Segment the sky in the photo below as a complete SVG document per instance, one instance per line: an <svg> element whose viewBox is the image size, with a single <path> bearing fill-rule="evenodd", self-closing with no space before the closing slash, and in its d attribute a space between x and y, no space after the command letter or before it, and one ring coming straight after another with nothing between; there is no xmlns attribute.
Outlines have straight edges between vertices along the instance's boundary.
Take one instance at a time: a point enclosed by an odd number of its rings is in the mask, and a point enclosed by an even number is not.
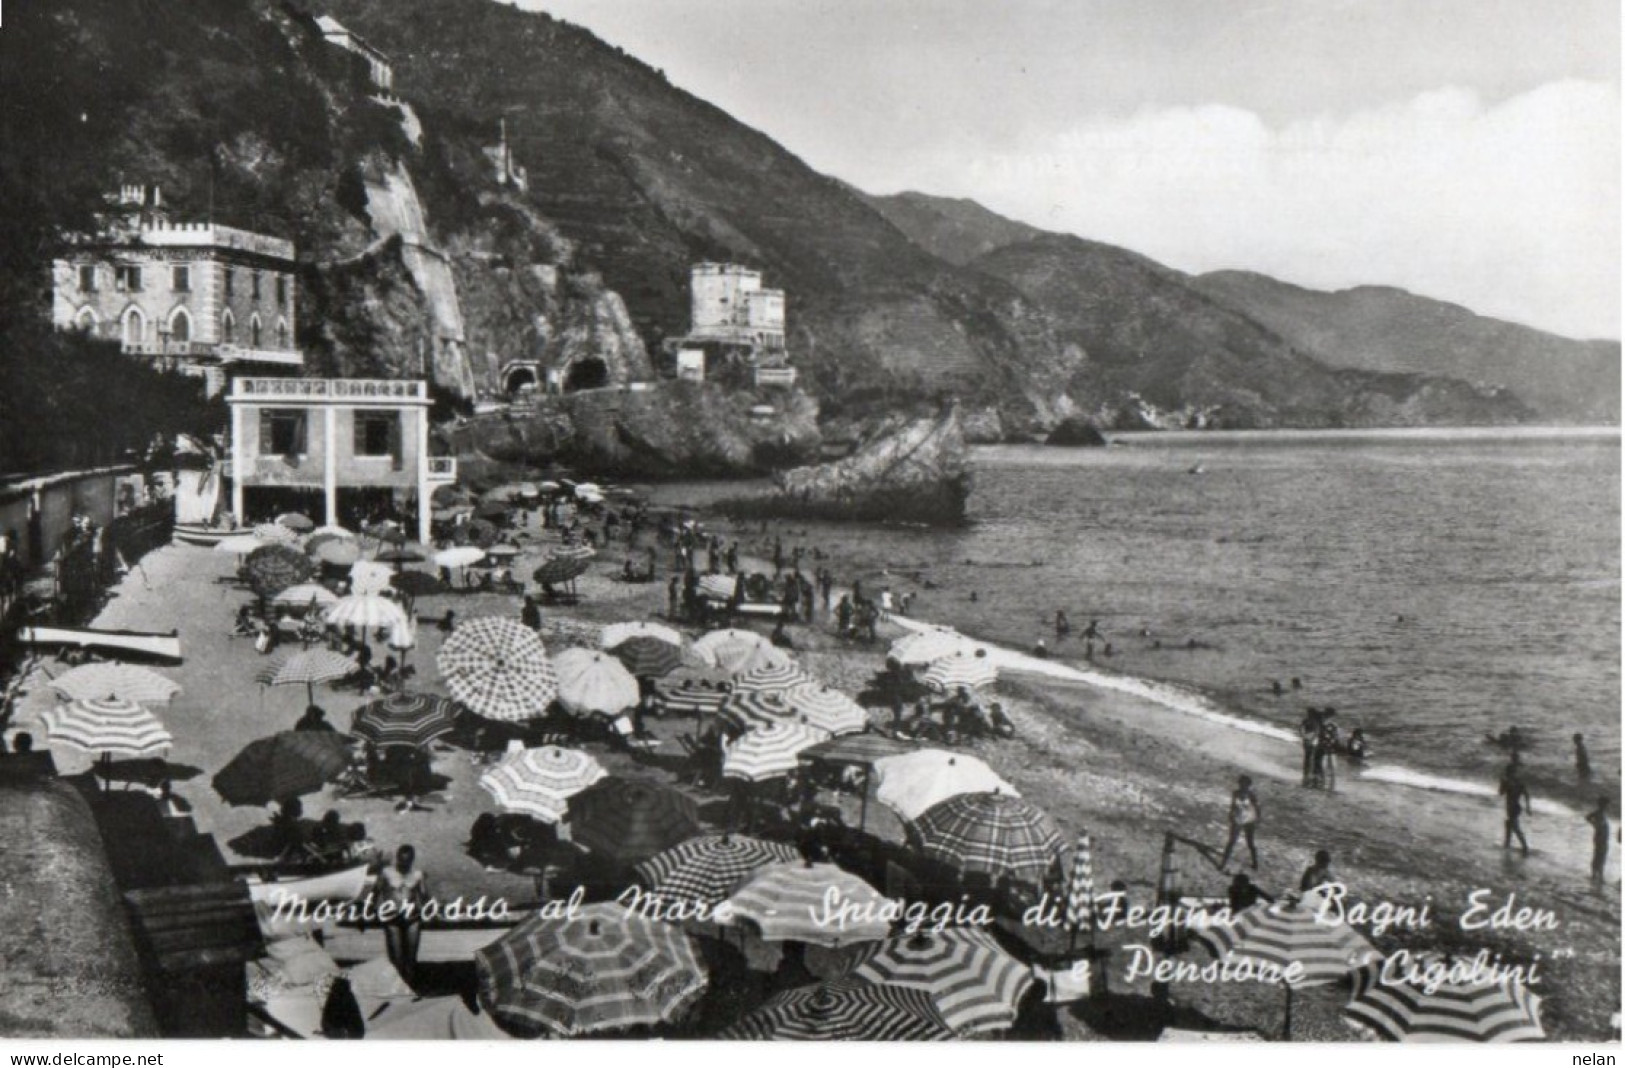
<svg viewBox="0 0 1625 1068"><path fill-rule="evenodd" d="M1010 218L1132 248L1182 270L1248 269L1314 288L1388 284L1570 336L1619 338L1621 313L1620 10L1615 0L1029 0L518 0L580 25L664 72L671 81L774 138L815 168L878 194L908 190L973 199Z"/></svg>

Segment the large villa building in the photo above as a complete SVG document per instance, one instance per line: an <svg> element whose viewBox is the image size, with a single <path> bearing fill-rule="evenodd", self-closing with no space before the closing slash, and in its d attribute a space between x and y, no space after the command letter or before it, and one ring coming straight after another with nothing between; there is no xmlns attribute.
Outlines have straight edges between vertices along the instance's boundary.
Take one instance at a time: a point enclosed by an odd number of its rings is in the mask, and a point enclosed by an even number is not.
<svg viewBox="0 0 1625 1068"><path fill-rule="evenodd" d="M686 336L669 340L667 346L674 359L678 378L704 380L710 367L731 363L748 365L754 385L794 385L796 370L790 365L786 345L786 298L784 290L764 287L762 272L742 265L705 262L692 266L690 278L690 327Z"/></svg>
<svg viewBox="0 0 1625 1068"><path fill-rule="evenodd" d="M52 264L52 321L61 330L79 329L119 342L124 352L206 377L211 395L220 391L229 372L263 373L300 367L304 360L294 341L297 297L295 251L289 240L206 222L172 222L161 211L161 194L157 187L125 186L115 199L117 217L95 236L69 242Z"/></svg>
<svg viewBox="0 0 1625 1068"><path fill-rule="evenodd" d="M384 506L417 513L417 539L427 543L430 536L430 497L435 487L456 482L456 459L430 456L430 398L425 380L269 378L238 377L226 399L231 412L229 477L233 512L240 520L271 516L282 511L302 511L330 525L351 525Z"/></svg>

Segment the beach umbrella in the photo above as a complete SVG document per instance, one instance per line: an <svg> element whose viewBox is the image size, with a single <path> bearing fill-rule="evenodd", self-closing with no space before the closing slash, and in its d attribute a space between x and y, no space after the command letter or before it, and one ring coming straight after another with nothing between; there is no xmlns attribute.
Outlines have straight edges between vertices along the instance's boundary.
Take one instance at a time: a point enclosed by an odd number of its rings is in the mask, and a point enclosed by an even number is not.
<svg viewBox="0 0 1625 1068"><path fill-rule="evenodd" d="M48 740L54 744L62 744L82 751L99 753L105 761L113 756L134 757L152 756L172 746L174 738L153 713L136 701L120 697L104 696L99 698L76 699L44 714Z"/></svg>
<svg viewBox="0 0 1625 1068"><path fill-rule="evenodd" d="M361 549L356 541L338 538L330 535L310 553L321 563L337 567L352 566L361 559Z"/></svg>
<svg viewBox="0 0 1625 1068"><path fill-rule="evenodd" d="M545 560L533 573L533 578L537 583L548 586L571 582L590 569L590 558L563 557Z"/></svg>
<svg viewBox="0 0 1625 1068"><path fill-rule="evenodd" d="M690 685L675 685L667 684L659 688L657 692L664 707L671 714L689 714L698 717L717 712L730 695L721 690Z"/></svg>
<svg viewBox="0 0 1625 1068"><path fill-rule="evenodd" d="M868 713L862 706L842 692L815 682L808 681L797 685L784 692L783 696L801 722L811 727L837 735L862 732L868 727Z"/></svg>
<svg viewBox="0 0 1625 1068"><path fill-rule="evenodd" d="M381 748L397 747L421 748L453 731L455 727L455 705L447 699L429 694L397 693L369 703L354 712L350 734Z"/></svg>
<svg viewBox="0 0 1625 1068"><path fill-rule="evenodd" d="M750 730L726 749L723 765L723 776L757 782L783 775L797 769L801 751L830 737L828 733L798 723L776 723Z"/></svg>
<svg viewBox="0 0 1625 1068"><path fill-rule="evenodd" d="M222 553L240 556L248 555L270 543L262 540L250 534L242 534L224 538L215 544L214 551Z"/></svg>
<svg viewBox="0 0 1625 1068"><path fill-rule="evenodd" d="M310 578L313 572L312 561L296 548L283 544L269 544L262 547L249 554L245 562L249 580L256 593L263 597L271 597L289 587L301 583Z"/></svg>
<svg viewBox="0 0 1625 1068"><path fill-rule="evenodd" d="M890 924L883 916L887 898L866 881L832 864L816 864L809 861L794 861L764 866L747 877L728 901L735 916L754 923L763 941L775 942L796 941L833 949L885 938L890 934ZM838 922L831 922L824 916L832 897L844 906L851 905L855 910L849 919L844 917Z"/></svg>
<svg viewBox="0 0 1625 1068"><path fill-rule="evenodd" d="M273 686L306 684L309 703L314 704L313 685L344 678L357 671L359 666L354 659L324 648L316 648L277 655L255 677L261 685Z"/></svg>
<svg viewBox="0 0 1625 1068"><path fill-rule="evenodd" d="M922 683L931 689L942 692L953 692L960 687L977 688L992 685L998 678L997 669L988 658L960 652L932 661L920 678Z"/></svg>
<svg viewBox="0 0 1625 1068"><path fill-rule="evenodd" d="M304 533L312 531L315 526L314 522L307 516L300 513L291 512L282 514L276 517L275 522L280 525L296 533Z"/></svg>
<svg viewBox="0 0 1625 1068"><path fill-rule="evenodd" d="M339 599L332 591L317 583L306 582L291 586L277 594L272 600L273 605L285 607L308 607L313 605L324 608L337 603Z"/></svg>
<svg viewBox="0 0 1625 1068"><path fill-rule="evenodd" d="M181 689L178 683L148 668L124 663L109 662L86 664L72 668L49 682L50 687L69 700L91 700L113 697L125 702L146 703L161 703L171 700Z"/></svg>
<svg viewBox="0 0 1625 1068"><path fill-rule="evenodd" d="M611 648L610 653L621 662L633 676L640 678L664 676L682 665L680 648L655 636L650 635L627 638Z"/></svg>
<svg viewBox="0 0 1625 1068"><path fill-rule="evenodd" d="M871 948L852 976L877 984L916 989L927 994L947 1025L962 1035L1008 1030L1015 1022L1019 1003L1034 980L1030 968L1003 950L989 933L975 928L951 928L939 932L923 930Z"/></svg>
<svg viewBox="0 0 1625 1068"><path fill-rule="evenodd" d="M516 722L542 717L557 694L557 678L543 644L534 632L516 620L499 617L485 617L461 622L442 646L437 658L437 666L453 697L478 714L492 719Z"/></svg>
<svg viewBox="0 0 1625 1068"><path fill-rule="evenodd" d="M350 588L352 594L378 593L390 586L395 571L385 564L369 560L359 560L351 566L349 574Z"/></svg>
<svg viewBox="0 0 1625 1068"><path fill-rule="evenodd" d="M735 676L734 683L736 692L783 692L812 681L793 661L786 658L776 660L767 660Z"/></svg>
<svg viewBox="0 0 1625 1068"><path fill-rule="evenodd" d="M933 1006L929 993L906 987L880 986L851 979L791 989L778 994L719 1033L721 1039L831 1041L946 1041L957 1037Z"/></svg>
<svg viewBox="0 0 1625 1068"><path fill-rule="evenodd" d="M609 624L601 629L599 639L600 647L613 650L625 642L635 638L648 638L668 644L679 651L685 642L682 634L673 628L662 624L643 621L629 621Z"/></svg>
<svg viewBox="0 0 1625 1068"><path fill-rule="evenodd" d="M435 553L431 560L436 566L450 568L461 568L477 563L485 558L486 551L475 546L457 546Z"/></svg>
<svg viewBox="0 0 1625 1068"><path fill-rule="evenodd" d="M1031 885L1042 885L1063 856L1064 844L1051 819L1042 810L1018 797L1001 793L974 793L954 796L933 806L907 825L910 837L925 856L966 873L983 873L995 881L1006 876Z"/></svg>
<svg viewBox="0 0 1625 1068"><path fill-rule="evenodd" d="M1207 947L1217 959L1232 956L1282 967L1298 964L1303 974L1296 986L1318 986L1339 981L1378 953L1371 943L1346 923L1325 920L1318 906L1305 902L1294 903L1258 904L1232 917L1228 925L1198 925L1191 928L1191 937Z"/></svg>
<svg viewBox="0 0 1625 1068"><path fill-rule="evenodd" d="M311 532L312 536L319 536L328 535L346 539L355 539L357 535L343 526L334 524L326 524L317 527Z"/></svg>
<svg viewBox="0 0 1625 1068"><path fill-rule="evenodd" d="M450 588L437 576L424 571L402 571L391 575L388 585L410 598L446 593Z"/></svg>
<svg viewBox="0 0 1625 1068"><path fill-rule="evenodd" d="M757 727L786 723L795 721L795 710L783 691L731 693L715 708L720 717L738 729L747 731Z"/></svg>
<svg viewBox="0 0 1625 1068"><path fill-rule="evenodd" d="M937 749L922 749L883 758L875 762L874 770L878 780L877 799L907 820L917 819L934 806L955 796L992 792L1017 798L1018 792L981 760L972 755Z"/></svg>
<svg viewBox="0 0 1625 1068"><path fill-rule="evenodd" d="M793 667L794 663L786 653L770 645L759 645L749 648L738 645L721 645L714 651L715 665L735 678L763 669L783 670L786 665Z"/></svg>
<svg viewBox="0 0 1625 1068"><path fill-rule="evenodd" d="M264 543L273 544L286 544L298 541L299 534L281 523L260 523L254 527L252 532L255 537Z"/></svg>
<svg viewBox="0 0 1625 1068"><path fill-rule="evenodd" d="M666 902L698 903L713 907L725 900L744 877L767 865L802 860L801 855L792 845L742 835L724 834L691 838L656 855L636 866L635 873L639 882Z"/></svg>
<svg viewBox="0 0 1625 1068"><path fill-rule="evenodd" d="M697 581L697 591L701 596L720 601L728 601L733 597L737 582L736 577L722 574L704 574Z"/></svg>
<svg viewBox="0 0 1625 1068"><path fill-rule="evenodd" d="M697 803L677 788L648 779L612 776L600 780L568 799L568 817L572 842L597 854L625 864L643 860L692 837L701 829Z"/></svg>
<svg viewBox="0 0 1625 1068"><path fill-rule="evenodd" d="M504 809L534 816L547 822L557 822L564 814L568 799L606 776L606 772L594 758L583 751L555 746L544 746L526 749L507 758L480 778L479 783Z"/></svg>
<svg viewBox="0 0 1625 1068"><path fill-rule="evenodd" d="M1537 1041L1546 1038L1539 1016L1540 999L1513 976L1497 981L1471 981L1463 972L1472 967L1472 961L1457 962L1458 975L1451 975L1451 965L1438 955L1420 955L1412 961L1428 981L1419 983L1407 967L1400 975L1385 976L1385 960L1373 960L1355 970L1353 996L1344 1013L1381 1036L1399 1042L1442 1041L1495 1042Z"/></svg>
<svg viewBox="0 0 1625 1068"><path fill-rule="evenodd" d="M981 646L974 640L956 631L945 629L934 629L911 633L893 642L888 651L887 657L905 666L927 665L936 660L962 652L973 654Z"/></svg>
<svg viewBox="0 0 1625 1068"><path fill-rule="evenodd" d="M582 1036L674 1021L688 1009L702 992L708 979L691 940L679 927L644 917L618 904L605 902L582 906L571 918L535 915L474 954L480 1004L493 1017L518 1035Z"/></svg>
<svg viewBox="0 0 1625 1068"><path fill-rule="evenodd" d="M344 736L332 731L284 731L249 743L212 780L216 792L229 803L235 805L263 805L318 791L345 772L350 762L350 741Z"/></svg>
<svg viewBox="0 0 1625 1068"><path fill-rule="evenodd" d="M579 559L590 560L597 556L597 552L591 546L583 543L560 545L548 553L548 559Z"/></svg>
<svg viewBox="0 0 1625 1068"><path fill-rule="evenodd" d="M612 717L638 704L641 696L638 681L617 658L601 651L582 648L571 648L559 653L553 660L558 682L558 700L565 710L575 715L600 715Z"/></svg>
<svg viewBox="0 0 1625 1068"><path fill-rule="evenodd" d="M408 538L404 529L399 523L389 520L363 525L362 533L371 538L382 543L404 544Z"/></svg>
<svg viewBox="0 0 1625 1068"><path fill-rule="evenodd" d="M391 629L398 626L409 626L409 620L403 607L395 601L378 594L352 594L340 599L325 611L324 618L327 625L338 628L353 627L365 633L374 629Z"/></svg>

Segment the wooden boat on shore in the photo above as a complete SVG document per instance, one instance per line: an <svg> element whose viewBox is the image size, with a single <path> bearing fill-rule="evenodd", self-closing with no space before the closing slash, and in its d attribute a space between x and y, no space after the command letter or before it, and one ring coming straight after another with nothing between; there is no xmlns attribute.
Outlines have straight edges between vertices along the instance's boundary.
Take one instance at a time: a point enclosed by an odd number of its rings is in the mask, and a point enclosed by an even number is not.
<svg viewBox="0 0 1625 1068"><path fill-rule="evenodd" d="M183 659L177 630L166 633L43 626L26 626L19 629L18 640L26 645L72 647L125 656L133 655L176 661Z"/></svg>
<svg viewBox="0 0 1625 1068"><path fill-rule="evenodd" d="M173 529L173 540L192 545L211 547L226 538L253 533L251 528L226 528L209 526L204 524L184 524L176 523Z"/></svg>

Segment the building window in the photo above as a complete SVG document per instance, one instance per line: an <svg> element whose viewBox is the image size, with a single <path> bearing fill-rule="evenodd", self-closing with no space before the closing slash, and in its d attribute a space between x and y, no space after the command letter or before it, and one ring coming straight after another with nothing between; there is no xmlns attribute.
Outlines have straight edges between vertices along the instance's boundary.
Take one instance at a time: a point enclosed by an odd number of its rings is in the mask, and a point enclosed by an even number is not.
<svg viewBox="0 0 1625 1068"><path fill-rule="evenodd" d="M275 278L275 295L278 306L285 306L288 302L288 280L286 276L278 274Z"/></svg>
<svg viewBox="0 0 1625 1068"><path fill-rule="evenodd" d="M136 265L120 265L115 268L115 285L117 290L122 291L137 292L142 290L142 275L141 268Z"/></svg>
<svg viewBox="0 0 1625 1068"><path fill-rule="evenodd" d="M230 267L225 267L223 274L223 290L225 298L229 300L234 294L235 271Z"/></svg>
<svg viewBox="0 0 1625 1068"><path fill-rule="evenodd" d="M191 338L191 330L192 326L190 316L185 308L177 308L170 320L169 327L170 340L176 342L189 342Z"/></svg>
<svg viewBox="0 0 1625 1068"><path fill-rule="evenodd" d="M79 289L83 292L95 292L97 288L97 271L95 265L87 264L78 267Z"/></svg>
<svg viewBox="0 0 1625 1068"><path fill-rule="evenodd" d="M172 267L172 289L177 292L187 292L191 291L190 280L190 266L180 265Z"/></svg>
<svg viewBox="0 0 1625 1068"><path fill-rule="evenodd" d="M222 342L229 344L234 343L235 320L229 308L222 312L220 332Z"/></svg>
<svg viewBox="0 0 1625 1068"><path fill-rule="evenodd" d="M289 331L287 323L285 319L279 319L276 329L276 333L277 349L285 351L289 349Z"/></svg>
<svg viewBox="0 0 1625 1068"><path fill-rule="evenodd" d="M138 345L145 340L146 329L144 316L138 308L130 307L123 319L123 343L127 346Z"/></svg>
<svg viewBox="0 0 1625 1068"><path fill-rule="evenodd" d="M253 300L257 301L261 298L262 292L262 277L260 271L253 271L251 277L251 296Z"/></svg>
<svg viewBox="0 0 1625 1068"><path fill-rule="evenodd" d="M354 432L353 451L357 457L376 457L393 456L398 452L400 441L400 427L399 414L395 412L358 412L354 416Z"/></svg>
<svg viewBox="0 0 1625 1068"><path fill-rule="evenodd" d="M256 349L261 348L262 328L262 324L257 314L251 317L250 326L250 347Z"/></svg>
<svg viewBox="0 0 1625 1068"><path fill-rule="evenodd" d="M265 409L260 412L260 455L303 455L306 451L306 411L298 409Z"/></svg>
<svg viewBox="0 0 1625 1068"><path fill-rule="evenodd" d="M94 310L88 306L80 309L75 320L76 328L86 333L94 334L99 324Z"/></svg>

